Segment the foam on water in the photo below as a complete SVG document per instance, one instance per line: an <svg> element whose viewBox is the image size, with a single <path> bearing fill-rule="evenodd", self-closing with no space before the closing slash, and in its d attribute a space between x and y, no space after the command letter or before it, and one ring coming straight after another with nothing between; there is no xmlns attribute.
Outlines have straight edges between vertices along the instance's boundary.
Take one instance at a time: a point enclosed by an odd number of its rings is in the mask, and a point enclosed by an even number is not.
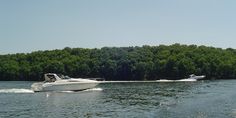
<svg viewBox="0 0 236 118"><path fill-rule="evenodd" d="M13 88L9 89L0 89L0 93L34 93L34 91L30 89L24 89L16 88ZM101 91L104 89L100 88L94 88L85 90L83 91ZM76 91L74 91L60 91L66 93L72 93Z"/></svg>
<svg viewBox="0 0 236 118"><path fill-rule="evenodd" d="M34 91L30 89L23 89L13 88L11 89L0 89L0 93L34 93Z"/></svg>
<svg viewBox="0 0 236 118"><path fill-rule="evenodd" d="M83 90L86 91L102 91L104 89L100 88L90 88L92 89Z"/></svg>
<svg viewBox="0 0 236 118"><path fill-rule="evenodd" d="M85 90L83 90L79 92L86 91L102 91L104 89L100 88L93 88ZM60 91L63 93L72 93L77 92L79 91Z"/></svg>
<svg viewBox="0 0 236 118"><path fill-rule="evenodd" d="M156 82L194 82L198 80L195 79L186 79L174 80L170 80L164 79L162 80L156 80Z"/></svg>
<svg viewBox="0 0 236 118"><path fill-rule="evenodd" d="M74 91L60 91L63 93L72 93L76 91Z"/></svg>

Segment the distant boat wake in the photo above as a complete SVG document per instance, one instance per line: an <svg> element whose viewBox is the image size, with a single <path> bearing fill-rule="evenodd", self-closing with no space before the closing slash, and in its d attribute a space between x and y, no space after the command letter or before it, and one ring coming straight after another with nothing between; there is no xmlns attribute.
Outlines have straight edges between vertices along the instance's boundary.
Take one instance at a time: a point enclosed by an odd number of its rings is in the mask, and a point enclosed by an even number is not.
<svg viewBox="0 0 236 118"><path fill-rule="evenodd" d="M189 78L176 80L170 80L166 79L156 80L158 82L194 82L201 79L205 78L205 75L197 76L193 74L191 74Z"/></svg>
<svg viewBox="0 0 236 118"><path fill-rule="evenodd" d="M158 82L194 82L198 80L195 79L187 79L175 80L171 80L163 79L161 80L155 80Z"/></svg>
<svg viewBox="0 0 236 118"><path fill-rule="evenodd" d="M34 93L34 91L30 89L21 89L17 88L14 88L10 89L0 89L0 93Z"/></svg>

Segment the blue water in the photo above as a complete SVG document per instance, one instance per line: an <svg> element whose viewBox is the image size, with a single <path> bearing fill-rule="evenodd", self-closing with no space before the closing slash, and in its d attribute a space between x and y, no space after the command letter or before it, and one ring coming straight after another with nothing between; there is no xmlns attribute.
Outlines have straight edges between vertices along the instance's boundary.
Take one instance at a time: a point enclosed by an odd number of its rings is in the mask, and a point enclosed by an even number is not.
<svg viewBox="0 0 236 118"><path fill-rule="evenodd" d="M32 82L8 82L4 81L0 82L0 118L68 118L98 118L102 117L113 118L187 118L236 118L236 80L219 80L215 81L207 81L172 83L107 83L98 85L96 88L84 91L76 92L41 92L35 93L29 89Z"/></svg>

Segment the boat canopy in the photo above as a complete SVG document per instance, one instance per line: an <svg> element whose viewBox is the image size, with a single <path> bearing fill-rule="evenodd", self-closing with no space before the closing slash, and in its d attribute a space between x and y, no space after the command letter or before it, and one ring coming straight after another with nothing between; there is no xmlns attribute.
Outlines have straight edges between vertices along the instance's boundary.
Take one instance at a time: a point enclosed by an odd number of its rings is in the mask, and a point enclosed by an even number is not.
<svg viewBox="0 0 236 118"><path fill-rule="evenodd" d="M57 80L61 80L61 79L57 74L53 73L46 73L48 74L44 74L45 82L55 82Z"/></svg>

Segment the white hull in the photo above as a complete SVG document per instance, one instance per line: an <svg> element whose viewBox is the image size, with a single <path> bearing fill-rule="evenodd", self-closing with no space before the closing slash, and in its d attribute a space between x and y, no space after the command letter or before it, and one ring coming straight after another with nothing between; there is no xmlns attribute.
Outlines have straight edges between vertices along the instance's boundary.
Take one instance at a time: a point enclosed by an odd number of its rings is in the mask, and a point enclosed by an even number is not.
<svg viewBox="0 0 236 118"><path fill-rule="evenodd" d="M74 82L72 83L36 83L32 85L32 87L33 91L37 91L35 92L42 91L77 91L93 88L97 85L99 84L96 82L92 82L88 83L84 82L85 83L81 82Z"/></svg>
<svg viewBox="0 0 236 118"><path fill-rule="evenodd" d="M196 76L188 78L190 79L196 79L197 80L205 78L205 76L203 75L201 76Z"/></svg>
<svg viewBox="0 0 236 118"><path fill-rule="evenodd" d="M43 82L35 83L31 85L32 90L36 92L43 91L76 91L88 89L92 88L99 84L99 82L95 80L76 78L63 79L61 78L57 75L53 73L49 73L44 75L45 77L45 81Z"/></svg>

